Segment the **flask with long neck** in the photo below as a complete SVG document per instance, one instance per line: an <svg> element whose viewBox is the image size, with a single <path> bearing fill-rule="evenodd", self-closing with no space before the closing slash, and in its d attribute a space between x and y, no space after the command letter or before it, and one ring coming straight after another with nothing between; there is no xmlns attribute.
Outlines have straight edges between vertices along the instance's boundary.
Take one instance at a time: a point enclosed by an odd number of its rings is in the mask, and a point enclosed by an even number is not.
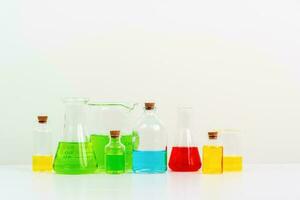
<svg viewBox="0 0 300 200"><path fill-rule="evenodd" d="M172 148L171 154L169 162L169 168L173 171L187 172L192 171L198 171L201 167L201 161L198 148L194 141L193 134L194 134L193 127L193 109L189 107L182 107L184 108L179 108L178 113L178 131L179 135L178 135L176 144Z"/></svg>

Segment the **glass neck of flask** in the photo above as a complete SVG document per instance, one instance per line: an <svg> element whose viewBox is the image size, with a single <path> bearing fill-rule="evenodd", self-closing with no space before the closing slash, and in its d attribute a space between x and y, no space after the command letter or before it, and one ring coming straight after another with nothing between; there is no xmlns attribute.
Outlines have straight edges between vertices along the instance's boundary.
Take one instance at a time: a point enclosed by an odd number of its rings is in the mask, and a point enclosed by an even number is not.
<svg viewBox="0 0 300 200"><path fill-rule="evenodd" d="M64 140L74 142L84 142L86 141L85 134L85 119L86 115L85 110L85 104L80 102L75 102L77 103L66 103L65 107L64 128Z"/></svg>
<svg viewBox="0 0 300 200"><path fill-rule="evenodd" d="M186 108L180 108L178 111L178 131L179 133L177 145L182 146L195 146L195 142L192 133L193 135L193 127L193 112L192 108L188 108L190 107Z"/></svg>

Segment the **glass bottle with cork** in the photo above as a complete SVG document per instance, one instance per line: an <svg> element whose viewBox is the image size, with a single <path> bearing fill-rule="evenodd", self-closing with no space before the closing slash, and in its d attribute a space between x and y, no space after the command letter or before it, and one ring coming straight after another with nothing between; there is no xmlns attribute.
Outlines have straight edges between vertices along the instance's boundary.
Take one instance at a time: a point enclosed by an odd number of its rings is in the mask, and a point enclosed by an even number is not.
<svg viewBox="0 0 300 200"><path fill-rule="evenodd" d="M156 114L155 103L153 102L145 102L145 110L135 129L136 132L139 139L138 145L135 146L133 153L133 173L164 173L167 169L167 135L162 124L158 118Z"/></svg>
<svg viewBox="0 0 300 200"><path fill-rule="evenodd" d="M207 144L203 146L203 154L202 158L203 160L202 173L205 174L219 174L223 173L223 147L220 143L218 139L218 132L216 131L210 131L212 132L208 132L208 137L209 139Z"/></svg>
<svg viewBox="0 0 300 200"><path fill-rule="evenodd" d="M110 131L110 141L105 147L105 161L106 173L111 174L120 174L125 173L125 146L121 143L120 138L120 131L118 130L114 130Z"/></svg>
<svg viewBox="0 0 300 200"><path fill-rule="evenodd" d="M51 172L52 170L52 166L53 158L51 150L51 137L49 129L47 124L48 116L38 116L38 124L34 132L34 147L32 159L32 170L35 172Z"/></svg>

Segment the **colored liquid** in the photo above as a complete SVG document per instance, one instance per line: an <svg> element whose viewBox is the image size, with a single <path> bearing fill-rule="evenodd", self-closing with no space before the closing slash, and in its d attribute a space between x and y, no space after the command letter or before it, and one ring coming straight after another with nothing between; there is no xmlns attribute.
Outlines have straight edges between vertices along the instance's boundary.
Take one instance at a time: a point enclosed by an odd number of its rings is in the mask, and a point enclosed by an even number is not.
<svg viewBox="0 0 300 200"><path fill-rule="evenodd" d="M108 155L110 154L106 155L106 173L113 174L118 174L125 173L125 158L124 154L120 155Z"/></svg>
<svg viewBox="0 0 300 200"><path fill-rule="evenodd" d="M198 147L173 147L172 150L169 163L169 166L172 171L188 172L189 171L198 171L201 167L201 161L198 149Z"/></svg>
<svg viewBox="0 0 300 200"><path fill-rule="evenodd" d="M55 158L53 168L56 173L63 174L83 174L92 173L96 170L97 166L97 165L95 157L92 146L93 145L89 142L59 142L58 147Z"/></svg>
<svg viewBox="0 0 300 200"><path fill-rule="evenodd" d="M223 156L223 148L222 146L218 146L206 145L203 148L203 165L202 170L203 174L219 174L223 172L223 166L222 162Z"/></svg>
<svg viewBox="0 0 300 200"><path fill-rule="evenodd" d="M109 136L104 134L102 135L94 134L90 136L91 143L92 142L98 165L98 171L105 171L105 147L109 142ZM132 140L133 136L132 134L128 135L123 134L125 135L121 136L121 142L125 147L125 169L128 173L129 172L132 170L132 156L133 146L133 142Z"/></svg>
<svg viewBox="0 0 300 200"><path fill-rule="evenodd" d="M242 156L224 156L223 159L223 171L226 172L237 172L242 171Z"/></svg>
<svg viewBox="0 0 300 200"><path fill-rule="evenodd" d="M93 147L95 154L98 166L98 170L96 170L100 172L103 171L104 173L105 169L105 147L109 142L109 137L106 135L91 135L90 138L91 142L93 145Z"/></svg>
<svg viewBox="0 0 300 200"><path fill-rule="evenodd" d="M167 152L164 150L160 151L133 151L133 172L138 173L162 173L166 171L167 169Z"/></svg>
<svg viewBox="0 0 300 200"><path fill-rule="evenodd" d="M52 167L53 157L52 155L33 155L32 158L32 170L35 172L50 172L52 171Z"/></svg>

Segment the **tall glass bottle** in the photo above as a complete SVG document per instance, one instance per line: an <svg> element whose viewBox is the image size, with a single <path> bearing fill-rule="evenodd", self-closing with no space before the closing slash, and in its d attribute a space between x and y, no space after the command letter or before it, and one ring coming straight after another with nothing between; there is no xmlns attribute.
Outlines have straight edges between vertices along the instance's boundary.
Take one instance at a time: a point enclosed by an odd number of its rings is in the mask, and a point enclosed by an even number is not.
<svg viewBox="0 0 300 200"><path fill-rule="evenodd" d="M218 174L223 173L223 147L218 140L218 132L210 132L209 131L208 136L209 139L207 144L203 146L203 165L202 170L203 174Z"/></svg>
<svg viewBox="0 0 300 200"><path fill-rule="evenodd" d="M163 126L156 114L155 103L145 103L145 110L144 114L138 123L135 130L137 134L139 139L139 143L135 148L133 152L133 173L164 173L167 169L167 135L164 130Z"/></svg>
<svg viewBox="0 0 300 200"><path fill-rule="evenodd" d="M81 98L68 98L64 100L66 112L65 113L64 131L62 140L59 141L53 167L55 172L61 174L81 174L92 173L96 170L97 166L95 157L91 143L85 132L85 123L86 105L89 99Z"/></svg>
<svg viewBox="0 0 300 200"><path fill-rule="evenodd" d="M53 158L51 150L51 137L50 132L48 128L47 123L48 116L38 116L38 124L34 132L34 149L32 159L32 170L35 172L51 172L52 170L52 166Z"/></svg>
<svg viewBox="0 0 300 200"><path fill-rule="evenodd" d="M111 174L120 174L125 173L125 146L121 143L120 138L120 131L118 130L112 130L114 131L110 131L110 141L105 147L105 163L106 173Z"/></svg>
<svg viewBox="0 0 300 200"><path fill-rule="evenodd" d="M193 133L194 133L193 128L193 112L192 108L188 107L182 107L184 108L179 108L178 113L178 121L179 125L178 128L179 134L178 138L176 145L172 147L172 150L169 162L169 166L172 171L178 171L182 172L197 171L201 168L201 161L198 148L194 142Z"/></svg>

